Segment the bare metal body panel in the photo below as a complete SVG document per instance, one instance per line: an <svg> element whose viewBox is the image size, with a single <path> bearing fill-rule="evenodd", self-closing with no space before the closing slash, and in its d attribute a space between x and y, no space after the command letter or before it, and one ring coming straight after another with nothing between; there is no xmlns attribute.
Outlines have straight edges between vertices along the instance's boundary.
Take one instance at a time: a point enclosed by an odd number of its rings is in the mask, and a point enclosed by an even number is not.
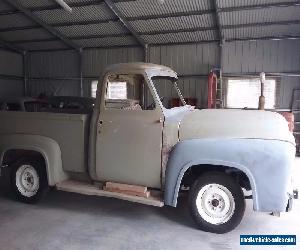
<svg viewBox="0 0 300 250"><path fill-rule="evenodd" d="M88 128L89 127L87 115L75 114L64 114L42 113L12 112L0 112L0 136L5 135L37 135L50 138L58 144L61 152L61 159L63 163L63 168L65 171L78 172L83 172L87 171L87 164ZM15 146L21 146L16 143ZM10 146L13 147L14 143Z"/></svg>
<svg viewBox="0 0 300 250"><path fill-rule="evenodd" d="M160 113L152 110L144 111L143 110L134 112L130 111L116 109L118 110L105 110L100 115L101 125L99 125L96 154L96 166L97 179L103 181L110 181L159 188L161 187L161 159L162 137L162 131L163 123L159 122L160 118Z"/></svg>
<svg viewBox="0 0 300 250"><path fill-rule="evenodd" d="M167 67L153 64L137 63L111 65L107 69L103 77L103 85L97 89L97 97L92 116L90 122L88 115L71 114L36 113L14 112L0 112L0 165L6 151L12 149L24 149L35 150L43 155L46 161L49 184L54 185L69 178L68 173L87 173L91 179L97 181L113 181L164 189L165 195L165 204L175 206L182 177L191 166L201 167L202 164L217 165L238 169L247 175L250 181L254 199L254 209L261 211L272 211L279 212L284 210L288 194L292 163L294 158L295 148L294 139L288 128L287 122L280 115L270 112L263 111L221 110L196 110L187 105L183 107L168 109L164 108L152 81L151 76L165 76L176 79L178 74ZM106 83L110 74L138 74L144 77L155 101L156 108L152 110L140 110L106 109L105 105Z"/></svg>

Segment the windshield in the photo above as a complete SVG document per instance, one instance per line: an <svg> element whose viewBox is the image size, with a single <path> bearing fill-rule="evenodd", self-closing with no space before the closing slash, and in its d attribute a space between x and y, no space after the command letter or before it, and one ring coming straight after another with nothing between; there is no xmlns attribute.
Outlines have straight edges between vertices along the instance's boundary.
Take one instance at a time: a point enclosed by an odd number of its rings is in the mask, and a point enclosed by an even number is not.
<svg viewBox="0 0 300 250"><path fill-rule="evenodd" d="M176 78L161 76L154 76L156 77L152 77L152 81L160 99L164 107L168 109L175 107L187 105L182 95L177 83L177 79Z"/></svg>

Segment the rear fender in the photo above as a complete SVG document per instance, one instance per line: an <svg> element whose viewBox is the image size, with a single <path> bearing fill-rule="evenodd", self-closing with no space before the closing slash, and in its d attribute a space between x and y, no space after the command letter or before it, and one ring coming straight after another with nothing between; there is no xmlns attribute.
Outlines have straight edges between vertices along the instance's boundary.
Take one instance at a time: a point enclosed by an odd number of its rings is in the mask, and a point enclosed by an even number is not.
<svg viewBox="0 0 300 250"><path fill-rule="evenodd" d="M2 165L5 154L10 150L28 150L35 151L41 154L45 160L47 173L48 183L51 187L58 183L68 178L68 175L63 171L62 164L61 151L59 146L57 142L50 138L42 136L36 135L12 134L8 134L4 135L0 135L0 164Z"/></svg>

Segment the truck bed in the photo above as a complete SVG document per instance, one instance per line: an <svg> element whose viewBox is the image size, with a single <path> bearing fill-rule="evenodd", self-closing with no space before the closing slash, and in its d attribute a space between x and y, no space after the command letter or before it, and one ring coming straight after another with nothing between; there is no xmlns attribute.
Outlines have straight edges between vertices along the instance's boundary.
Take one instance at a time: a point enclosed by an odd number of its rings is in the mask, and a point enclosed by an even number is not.
<svg viewBox="0 0 300 250"><path fill-rule="evenodd" d="M19 134L38 135L48 137L56 141L60 147L62 155L63 169L66 171L78 173L82 173L87 171L87 162L89 130L89 115L85 114L65 114L61 113L21 112L0 112L0 134Z"/></svg>

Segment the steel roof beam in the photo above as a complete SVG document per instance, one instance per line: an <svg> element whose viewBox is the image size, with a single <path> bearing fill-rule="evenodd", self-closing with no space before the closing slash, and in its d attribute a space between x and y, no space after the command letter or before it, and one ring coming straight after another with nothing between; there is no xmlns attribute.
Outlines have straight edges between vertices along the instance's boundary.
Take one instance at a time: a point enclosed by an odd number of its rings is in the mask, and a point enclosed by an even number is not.
<svg viewBox="0 0 300 250"><path fill-rule="evenodd" d="M292 1L294 2L288 2L270 3L258 5L254 5L238 7L229 7L219 8L219 11L220 13L225 12L230 12L246 10L253 10L269 8L285 7L300 6L300 1L296 2Z"/></svg>
<svg viewBox="0 0 300 250"><path fill-rule="evenodd" d="M123 24L130 32L143 47L147 46L145 42L134 29L131 25L122 14L111 0L104 0L106 4L111 10L119 19Z"/></svg>
<svg viewBox="0 0 300 250"><path fill-rule="evenodd" d="M83 7L101 4L104 4L104 0L90 0L92 1L76 2L72 3L68 3L68 4L71 8L74 7ZM56 10L61 10L61 6L57 4L53 5L52 5L36 7L28 8L31 12L36 11ZM12 10L1 12L0 11L0 15L9 15L21 13L23 12L21 11L17 9L18 10ZM135 0L114 0L115 3L122 2L126 2L137 1Z"/></svg>
<svg viewBox="0 0 300 250"><path fill-rule="evenodd" d="M286 35L282 36L270 36L260 37L256 37L250 38L252 37L238 38L233 38L225 40L228 42L241 41L248 41L265 40L296 40L300 39L300 36L295 36Z"/></svg>
<svg viewBox="0 0 300 250"><path fill-rule="evenodd" d="M273 3L258 5L254 5L238 7L229 7L219 8L219 13L226 12L230 12L246 10L251 10L269 8L283 7L300 6L300 2L281 2L277 3ZM167 17L186 16L191 15L212 14L216 11L212 10L195 11L191 12L186 12L170 13L162 15L151 15L132 17L127 18L128 21L144 20ZM76 2L68 4L71 7L83 7L101 4L103 4L105 0L95 0L88 2ZM58 10L62 8L58 5L51 5L49 6L29 8L28 10L32 12L39 11L54 10ZM23 12L19 10L9 10L7 11L0 12L0 16L3 15L11 15L21 13ZM126 2L137 1L135 0L114 0L114 3L122 2Z"/></svg>
<svg viewBox="0 0 300 250"><path fill-rule="evenodd" d="M80 47L73 42L68 39L63 35L52 27L47 24L39 18L36 16L30 11L24 7L15 0L3 0L6 2L23 13L26 16L41 26L45 29L50 33L55 36L59 38L62 42L66 44L70 47L77 50L80 50Z"/></svg>
<svg viewBox="0 0 300 250"><path fill-rule="evenodd" d="M12 44L0 39L0 46L7 49L18 53L23 54L24 50L23 50L17 46Z"/></svg>
<svg viewBox="0 0 300 250"><path fill-rule="evenodd" d="M193 28L183 29L165 30L159 31L139 32L137 33L139 36L148 35L173 34L171 33L195 32L202 31L218 31L219 27L215 26L217 27L205 27ZM256 23L248 24L228 25L219 26L224 30L241 28L254 27L270 26L275 25L284 25L299 24L300 26L300 20L296 20L292 21L270 22ZM74 40L90 39L99 38L122 37L126 36L131 35L130 31L129 33L112 34L102 35L91 35L75 36L71 36L67 39ZM55 38L50 38L52 39L46 38L48 39L38 39L24 40L10 41L13 43L23 43L34 42L55 41L59 39ZM4 30L0 30L1 33Z"/></svg>
<svg viewBox="0 0 300 250"><path fill-rule="evenodd" d="M220 19L218 6L217 4L217 0L214 0L213 3L213 4L215 11L216 25L217 23L219 37L220 41L220 45L221 44L223 43L223 39L222 28Z"/></svg>
<svg viewBox="0 0 300 250"><path fill-rule="evenodd" d="M287 21L269 22L265 22L253 23L241 24L229 25L225 25L221 26L223 30L224 29L236 29L240 28L255 27L262 27L276 25L287 25L300 24L300 20L293 20L291 21Z"/></svg>
<svg viewBox="0 0 300 250"><path fill-rule="evenodd" d="M299 2L292 1L288 2L270 3L258 5L253 5L237 7L228 7L220 8L220 12L228 12L244 10L262 9L265 8L282 7L299 6L300 2ZM69 3L68 5L71 7L82 7L96 5L104 3L104 0L90 0L92 1L84 2L79 2ZM62 8L57 4L55 5L45 6L29 8L30 12L37 11L54 10L58 10ZM0 15L8 15L20 13L22 12L19 10L8 10L10 11L0 12ZM113 3L124 2L133 2L137 0L114 0ZM215 11L213 10L205 10L209 13L213 13ZM131 17L135 20L139 18ZM166 16L171 15L173 14L166 14Z"/></svg>
<svg viewBox="0 0 300 250"><path fill-rule="evenodd" d="M186 32L190 32L209 31L217 31L219 27L200 27L198 28L183 29L169 30L158 31L140 32L138 34L139 36L148 35L172 34L174 34ZM131 33L120 33L122 34L117 34L97 35L88 35L68 37L68 39L73 40L77 40L101 38L105 38L122 37L132 35ZM14 44L23 43L35 42L56 41L59 39L55 38L47 38L45 39L39 39L23 40L19 40L13 41Z"/></svg>
<svg viewBox="0 0 300 250"><path fill-rule="evenodd" d="M221 29L228 29L241 28L252 27L261 26L282 25L287 25L300 24L300 20L292 20L288 21L282 21L268 22L250 23L244 24L224 25L220 25ZM65 27L74 26L79 25L77 26L84 25L99 24L108 23L113 21L117 22L120 20L116 19L111 19L109 20L105 20L80 22L70 23L71 24L66 23L56 24L51 25L51 26L56 27ZM39 25L35 25L35 26L15 27L0 29L0 32L4 32L19 31L30 29L37 29L41 27ZM211 27L206 27L207 31L211 29ZM175 29L174 32L176 31ZM137 33L140 34L142 33Z"/></svg>
<svg viewBox="0 0 300 250"><path fill-rule="evenodd" d="M227 42L244 41L249 41L270 40L300 40L300 36L284 36L286 37L280 36L282 37L272 37L252 38L232 39L227 40ZM205 41L197 41L185 42L167 43L163 43L151 44L151 47L166 46L179 45L200 44L218 43L220 41L218 40L207 40ZM104 49L125 48L137 48L137 45L121 45L123 46L118 45L115 45L111 46L97 46L89 47L89 46L84 48L85 50L98 49ZM70 49L64 48L66 49L49 49L31 50L27 50L32 53L36 52L37 53L41 52L58 51L68 51L72 49Z"/></svg>
<svg viewBox="0 0 300 250"><path fill-rule="evenodd" d="M131 33L123 33L121 34L100 35L95 35L83 36L67 37L71 40L75 40L94 39L100 38L98 39L105 38L109 38L120 37L131 36ZM41 42L45 42L56 41L59 39L55 38L47 38L43 39L39 39L21 40L14 41L11 43L15 44L24 43Z"/></svg>
<svg viewBox="0 0 300 250"><path fill-rule="evenodd" d="M184 12L180 12L172 13L164 15L149 15L133 17L128 17L125 19L129 22L133 21L148 20L163 18L181 17L186 16L196 16L209 14L213 14L216 12L213 10L206 10L204 11L198 11ZM69 22L59 23L55 23L51 24L51 26L56 27L64 27L84 25L99 24L119 21L120 20L116 17L117 18L113 18L102 20L101 20L79 21L70 23ZM29 26L19 27L14 27L3 29L0 30L0 32L9 31L22 30L38 28L41 26L33 25Z"/></svg>
<svg viewBox="0 0 300 250"><path fill-rule="evenodd" d="M157 15L148 15L132 17L127 17L127 21L133 21L148 20L162 18L182 17L187 16L197 16L201 15L214 14L215 12L215 10L210 10L211 9L207 10L197 11L179 12L172 13Z"/></svg>

